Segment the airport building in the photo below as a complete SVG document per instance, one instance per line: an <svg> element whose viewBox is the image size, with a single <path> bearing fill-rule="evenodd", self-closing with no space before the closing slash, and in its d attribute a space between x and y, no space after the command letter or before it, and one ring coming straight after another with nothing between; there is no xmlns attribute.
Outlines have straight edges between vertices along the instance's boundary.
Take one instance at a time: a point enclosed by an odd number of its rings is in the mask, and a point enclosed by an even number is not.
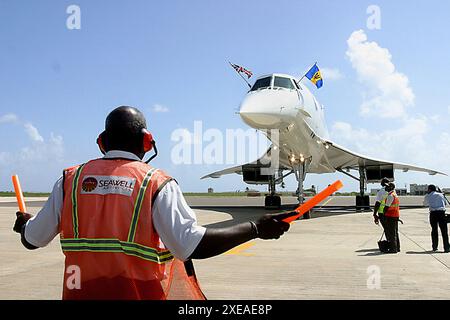
<svg viewBox="0 0 450 320"><path fill-rule="evenodd" d="M428 186L429 185L423 184L425 185L411 184L410 185L410 195L423 195L427 194Z"/></svg>
<svg viewBox="0 0 450 320"><path fill-rule="evenodd" d="M406 188L402 188L396 189L397 194L402 196L407 195L422 196L427 194L428 187L429 186L425 184L423 185L414 184L410 184L410 189L409 193L408 193ZM371 189L370 191L370 195L375 196L380 189L381 188L377 188L375 189ZM444 194L450 194L450 188L443 188L441 189Z"/></svg>
<svg viewBox="0 0 450 320"><path fill-rule="evenodd" d="M396 191L397 195L402 196L408 195L407 194L407 189L405 188L397 188ZM370 194L370 195L375 196L376 196L378 192L381 189L379 188L375 189L371 189Z"/></svg>

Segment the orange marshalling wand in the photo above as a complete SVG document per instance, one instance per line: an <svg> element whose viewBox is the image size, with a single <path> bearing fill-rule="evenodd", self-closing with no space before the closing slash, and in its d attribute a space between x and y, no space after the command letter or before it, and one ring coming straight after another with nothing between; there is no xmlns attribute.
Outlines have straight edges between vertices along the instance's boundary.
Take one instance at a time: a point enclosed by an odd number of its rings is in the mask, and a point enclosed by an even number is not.
<svg viewBox="0 0 450 320"><path fill-rule="evenodd" d="M19 208L19 212L20 211L25 213L26 211L25 203L21 187L18 176L17 175L13 175L12 178L14 188Z"/></svg>
<svg viewBox="0 0 450 320"><path fill-rule="evenodd" d="M291 223L293 221L297 219L310 210L329 196L338 190L343 187L342 181L338 180L304 203L296 208L295 210L298 214L294 216L289 217L283 220L285 222Z"/></svg>

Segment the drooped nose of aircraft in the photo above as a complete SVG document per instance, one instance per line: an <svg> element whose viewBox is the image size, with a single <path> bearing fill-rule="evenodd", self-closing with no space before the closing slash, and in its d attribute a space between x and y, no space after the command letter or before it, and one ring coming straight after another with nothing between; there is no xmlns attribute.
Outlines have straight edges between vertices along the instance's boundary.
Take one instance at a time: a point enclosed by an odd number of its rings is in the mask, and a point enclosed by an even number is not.
<svg viewBox="0 0 450 320"><path fill-rule="evenodd" d="M249 92L241 104L240 111L239 113L243 121L251 127L259 129L270 129L281 128L294 121L299 105L298 95L294 91L288 90L282 90L267 89L258 91Z"/></svg>

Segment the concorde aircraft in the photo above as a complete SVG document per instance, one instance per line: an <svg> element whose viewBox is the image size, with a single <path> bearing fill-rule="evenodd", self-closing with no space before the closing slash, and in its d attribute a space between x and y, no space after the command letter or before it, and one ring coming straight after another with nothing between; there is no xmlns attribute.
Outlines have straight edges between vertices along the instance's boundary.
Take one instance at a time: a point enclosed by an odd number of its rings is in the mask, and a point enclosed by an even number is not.
<svg viewBox="0 0 450 320"><path fill-rule="evenodd" d="M356 196L356 209L369 209L369 196L364 194L368 182L379 182L382 177L386 177L393 181L395 170L426 172L432 175L445 173L416 166L371 158L351 151L335 143L331 140L325 123L323 107L305 85L290 75L274 73L258 77L251 87L241 104L239 114L243 121L251 127L262 131L270 140L272 144L261 158L253 162L211 173L201 178L218 178L223 175L235 173L243 175L243 181L249 184L268 184L269 194L265 199L265 208L279 208L281 204L281 198L276 195L276 185L282 183L284 178L293 173L298 183L297 195L299 203L303 203L303 183L307 173L332 173L338 171L358 181L360 186L360 194Z"/></svg>

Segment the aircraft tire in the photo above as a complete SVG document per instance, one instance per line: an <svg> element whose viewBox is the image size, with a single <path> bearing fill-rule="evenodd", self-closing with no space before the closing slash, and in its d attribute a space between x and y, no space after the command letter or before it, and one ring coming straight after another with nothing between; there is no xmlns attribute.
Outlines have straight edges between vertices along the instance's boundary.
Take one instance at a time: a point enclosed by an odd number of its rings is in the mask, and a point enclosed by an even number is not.
<svg viewBox="0 0 450 320"><path fill-rule="evenodd" d="M265 209L269 210L276 209L280 209L281 207L281 197L279 196L273 196L269 195L265 197Z"/></svg>
<svg viewBox="0 0 450 320"><path fill-rule="evenodd" d="M360 196L362 195L357 195L356 198L356 211L362 211L363 209L363 197Z"/></svg>

